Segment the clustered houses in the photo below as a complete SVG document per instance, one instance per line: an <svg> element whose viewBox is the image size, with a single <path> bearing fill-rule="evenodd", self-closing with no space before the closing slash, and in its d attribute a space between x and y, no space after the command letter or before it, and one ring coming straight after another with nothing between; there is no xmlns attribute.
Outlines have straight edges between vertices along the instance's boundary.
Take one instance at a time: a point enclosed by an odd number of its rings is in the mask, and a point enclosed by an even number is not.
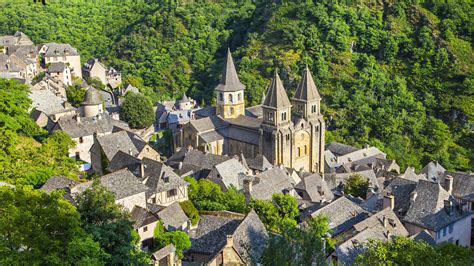
<svg viewBox="0 0 474 266"><path fill-rule="evenodd" d="M170 129L173 133L174 153L166 160L150 145L112 113L119 104L118 97L126 93L139 93L138 89L130 85L120 86L121 80L120 73L94 59L87 61L82 73L79 53L68 44L49 43L39 46L39 51L23 33L17 32L14 36L0 36L0 76L28 80L44 70L44 76L31 86L31 116L41 126L51 132L60 130L68 134L77 144L69 150L69 156L82 161L82 169L98 176L101 185L113 193L118 204L128 211L140 238L140 246L143 250L154 251L150 256L158 265L180 265L174 246L169 245L157 251L154 246L153 233L159 221L168 231L179 230L186 232L190 237L192 245L185 253L185 260L191 265L240 265L251 264L260 257L270 236L256 213L208 212L194 226L180 205L188 199L188 184L183 177L205 179L218 184L224 192L233 187L242 192L247 202L252 199L271 200L273 193L283 193L293 196L298 202L300 226L304 227L308 220L319 215L325 215L330 221L331 236L336 242L336 248L329 258L342 264L350 264L355 257L365 250L365 243L370 239L390 240L397 236L408 236L416 240L423 240L433 245L448 242L469 247L472 240L471 228L474 204L474 173L448 172L437 162L430 162L419 172L409 167L402 172L395 160L390 160L379 148L367 146L358 148L335 142L325 145L324 138L325 125L320 109L320 97L308 67L303 73L294 97L289 98L277 72L269 85L261 105L245 108L244 97L245 87L239 79L229 50L223 75L216 89L216 107L198 107L195 100L185 95L176 101L158 103L156 129ZM48 192L58 189L65 189L64 197L75 205L76 196L92 186L92 181L76 182L60 176L50 177L42 189ZM84 100L77 109L67 102L65 87L82 77L96 78L110 89L98 90L84 84L87 91ZM369 187L365 198L356 198L345 193L347 180L355 174L368 181ZM35 70L17 62L16 57L23 57L39 65Z"/></svg>

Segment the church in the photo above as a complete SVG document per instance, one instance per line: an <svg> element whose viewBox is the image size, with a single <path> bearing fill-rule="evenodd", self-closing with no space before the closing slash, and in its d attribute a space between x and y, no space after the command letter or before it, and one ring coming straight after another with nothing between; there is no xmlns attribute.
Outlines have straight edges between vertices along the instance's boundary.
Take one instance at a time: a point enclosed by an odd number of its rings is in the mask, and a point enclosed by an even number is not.
<svg viewBox="0 0 474 266"><path fill-rule="evenodd" d="M305 69L293 98L289 99L278 73L276 72L267 89L262 104L246 108L244 99L245 87L239 80L230 50L228 50L222 78L215 90L216 106L201 109L195 112L195 119L184 125L179 134L177 146L186 147L192 147L209 153L223 155L242 155L247 158L254 158L259 155L264 155L272 165L279 165L301 171L324 173L324 141L325 123L320 110L320 103L321 99L309 69Z"/></svg>

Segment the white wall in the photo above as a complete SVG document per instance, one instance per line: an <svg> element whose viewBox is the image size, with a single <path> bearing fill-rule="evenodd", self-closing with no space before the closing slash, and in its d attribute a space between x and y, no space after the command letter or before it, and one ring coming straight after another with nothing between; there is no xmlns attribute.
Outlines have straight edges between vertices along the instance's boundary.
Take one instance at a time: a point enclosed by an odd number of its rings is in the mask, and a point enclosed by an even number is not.
<svg viewBox="0 0 474 266"><path fill-rule="evenodd" d="M443 234L443 229L437 232L436 233L436 243L446 242L446 241L454 243L458 240L459 241L459 245L463 246L468 247L470 246L471 234L471 216L469 215L453 224L453 229L452 233L449 233L449 225L446 229L446 235Z"/></svg>

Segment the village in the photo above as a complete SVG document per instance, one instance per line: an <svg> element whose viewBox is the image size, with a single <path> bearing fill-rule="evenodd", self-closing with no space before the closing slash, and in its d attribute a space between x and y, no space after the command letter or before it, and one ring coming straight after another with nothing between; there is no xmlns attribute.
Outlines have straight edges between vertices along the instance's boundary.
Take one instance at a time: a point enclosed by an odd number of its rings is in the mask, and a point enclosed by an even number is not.
<svg viewBox="0 0 474 266"><path fill-rule="evenodd" d="M22 31L10 36L0 36L0 78L16 79L30 88L31 118L47 132L64 131L77 145L69 150L69 157L74 158L85 177L93 177L104 187L115 195L116 202L129 212L140 239L140 248L150 253L150 259L157 265L249 265L260 259L265 247L274 234L257 210L251 209L242 213L225 210L199 210L198 217L192 216L190 190L199 180L206 180L218 186L222 192L237 191L245 196L247 207L258 200L271 202L275 195L289 195L298 203L297 226L303 228L314 218L322 215L328 219L331 239L335 242L334 249L325 260L350 266L370 239L390 241L395 237L404 236L433 246L446 242L469 248L473 240L474 173L448 171L438 161L431 161L418 171L411 167L403 169L380 149L372 146L356 147L337 142L325 143L326 119L320 108L322 100L309 69L304 69L293 97L289 96L276 70L260 105L245 106L246 87L240 81L231 53L228 49L220 83L215 88L215 106L200 106L193 96L184 94L177 99L154 103L155 120L152 126L137 129L120 119L120 111L125 95L142 93L131 84L124 84L120 71L106 65L96 58L81 61L81 54L69 44L50 43L35 44ZM47 192L63 189L65 198L75 205L75 198L93 185L93 179L72 180L62 176L51 176L41 189ZM172 244L158 249L153 237L156 227L162 225L167 232L182 231L189 236L192 245L183 251L183 256L178 256ZM88 91L78 106L68 101L67 88L75 84ZM354 182L362 183L362 190L355 192L350 189Z"/></svg>

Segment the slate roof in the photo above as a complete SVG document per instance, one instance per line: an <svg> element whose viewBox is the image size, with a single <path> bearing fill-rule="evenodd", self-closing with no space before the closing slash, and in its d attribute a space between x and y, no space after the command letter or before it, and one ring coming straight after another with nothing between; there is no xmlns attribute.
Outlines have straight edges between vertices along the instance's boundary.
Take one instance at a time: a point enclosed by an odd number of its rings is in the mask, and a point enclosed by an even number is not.
<svg viewBox="0 0 474 266"><path fill-rule="evenodd" d="M229 124L218 116L212 116L210 117L203 118L201 119L191 120L189 124L190 125L198 132L203 133L209 131L213 131L223 127L225 127Z"/></svg>
<svg viewBox="0 0 474 266"><path fill-rule="evenodd" d="M210 180L222 185L226 188L229 188L231 184L239 190L243 188L243 175L247 173L247 169L240 163L238 159L234 158L223 162L214 166L217 176L214 178L209 178Z"/></svg>
<svg viewBox="0 0 474 266"><path fill-rule="evenodd" d="M320 202L321 200L328 201L333 201L334 196L327 184L321 177L319 174L315 173L302 178L301 182L295 185L295 189L296 191L300 190L304 191L308 194L311 201L314 202Z"/></svg>
<svg viewBox="0 0 474 266"><path fill-rule="evenodd" d="M291 178L287 174L285 170L279 167L275 167L260 173L256 175L255 179L252 186L250 193L251 198L256 199L268 200L271 199L274 193L281 193L287 190L292 190L293 186L291 182Z"/></svg>
<svg viewBox="0 0 474 266"><path fill-rule="evenodd" d="M153 253L152 256L155 261L158 261L175 252L176 250L176 249L173 244L170 244L166 246Z"/></svg>
<svg viewBox="0 0 474 266"><path fill-rule="evenodd" d="M224 138L224 137L220 132L214 131L209 131L211 132L206 132L199 135L199 138L206 143L210 143L219 140L223 140Z"/></svg>
<svg viewBox="0 0 474 266"><path fill-rule="evenodd" d="M431 161L421 169L420 174L425 174L426 178L429 180L438 181L443 175L446 170L443 166L436 161Z"/></svg>
<svg viewBox="0 0 474 266"><path fill-rule="evenodd" d="M124 94L126 94L128 92L139 93L139 89L135 87L130 84L127 84L127 85L124 90ZM173 104L174 106L174 103Z"/></svg>
<svg viewBox="0 0 474 266"><path fill-rule="evenodd" d="M417 174L415 173L415 169L412 167L407 167L404 173L400 175L398 175L402 178L416 182L417 182L420 180L427 180L425 175L423 174Z"/></svg>
<svg viewBox="0 0 474 266"><path fill-rule="evenodd" d="M253 128L249 127L245 128L244 126L238 126L232 125L226 128L222 129L221 128L218 132L224 136L230 139L238 140L238 141L250 144L257 146L259 145L260 134L257 128Z"/></svg>
<svg viewBox="0 0 474 266"><path fill-rule="evenodd" d="M365 243L370 239L377 239L386 241L390 241L395 236L409 236L407 231L397 217L391 210L387 208L354 225L354 229L358 232L353 236L337 246L336 251L338 262L344 265L352 265L355 257L366 250Z"/></svg>
<svg viewBox="0 0 474 266"><path fill-rule="evenodd" d="M81 102L81 105L97 105L102 103L101 95L99 93L95 88L91 87L89 87L89 88L86 92L85 97L83 102Z"/></svg>
<svg viewBox="0 0 474 266"><path fill-rule="evenodd" d="M291 105L284 87L283 86L282 82L277 72L275 72L275 75L272 80L267 90L267 91L264 102L263 101L263 106L267 107L276 108L276 109L290 107Z"/></svg>
<svg viewBox="0 0 474 266"><path fill-rule="evenodd" d="M350 229L354 225L362 221L368 217L369 213L363 209L357 204L345 196L344 196L337 199L325 206L319 209L310 215L315 218L318 215L325 215L329 220L329 227L331 231L330 233L332 237L334 237Z"/></svg>
<svg viewBox="0 0 474 266"><path fill-rule="evenodd" d="M306 65L306 67L303 73L302 78L298 85L294 98L294 99L299 100L307 101L320 100L321 98L319 94L312 76L308 67Z"/></svg>
<svg viewBox="0 0 474 266"><path fill-rule="evenodd" d="M141 161L144 165L145 174L144 183L147 187L147 197L158 192L168 191L169 190L188 185L188 183L186 182L174 172L172 168L160 162L146 158Z"/></svg>
<svg viewBox="0 0 474 266"><path fill-rule="evenodd" d="M366 148L357 150L337 157L337 162L341 164L351 163L358 164L364 164L373 163L378 158L385 158L386 154L380 151L378 148L374 147L368 147ZM369 158L369 160L366 159Z"/></svg>
<svg viewBox="0 0 474 266"><path fill-rule="evenodd" d="M141 160L132 155L131 155L127 152L126 152L119 150L110 161L108 165L107 169L109 172L113 172L126 168L130 171L134 173L137 172L137 176L140 169L139 169L141 161Z"/></svg>
<svg viewBox="0 0 474 266"><path fill-rule="evenodd" d="M56 127L56 128L61 130L65 132L73 138L77 138L85 136L90 136L96 133L100 134L112 132L129 128L125 122L113 119L113 118L106 114L101 114L100 118L96 117L81 117L79 122L73 117L64 117L60 118Z"/></svg>
<svg viewBox="0 0 474 266"><path fill-rule="evenodd" d="M371 185L376 188L381 187L373 170L369 169L370 170L365 170L361 171L345 173L326 173L325 172L324 177L328 185L331 189L333 189L337 187L342 183L344 185L348 178L353 175L359 175L368 180Z"/></svg>
<svg viewBox="0 0 474 266"><path fill-rule="evenodd" d="M410 238L415 240L418 241L424 241L430 245L433 246L437 245L435 240L427 230L424 230L420 232L419 233L412 236Z"/></svg>
<svg viewBox="0 0 474 266"><path fill-rule="evenodd" d="M249 159L251 158L247 158L247 163L249 167L250 168L254 170L263 171L264 171L273 167L273 166L267 159L264 155L258 154L255 158Z"/></svg>
<svg viewBox="0 0 474 266"><path fill-rule="evenodd" d="M260 118L264 117L263 116L263 110L262 105L258 105L254 106L248 107L245 109L245 115L249 117Z"/></svg>
<svg viewBox="0 0 474 266"><path fill-rule="evenodd" d="M187 223L189 219L184 212L178 202L175 202L170 205L159 211L157 214L159 218L163 223L163 224L168 230L173 229L180 229L183 225Z"/></svg>
<svg viewBox="0 0 474 266"><path fill-rule="evenodd" d="M212 106L207 106L209 107L206 107L199 109L194 112L194 114L198 117L204 118L205 117L215 116L216 114L216 108Z"/></svg>
<svg viewBox="0 0 474 266"><path fill-rule="evenodd" d="M76 110L72 107L67 107L67 102L64 98L59 97L50 90L32 90L28 96L32 102L31 104L31 108L34 108L39 111L43 112L48 116L69 111Z"/></svg>
<svg viewBox="0 0 474 266"><path fill-rule="evenodd" d="M69 44L48 43L47 43L46 45L47 49L45 53L45 56L49 57L54 56L75 56L79 55L79 54L75 48L74 48Z"/></svg>
<svg viewBox="0 0 474 266"><path fill-rule="evenodd" d="M237 73L230 50L229 48L227 52L226 62L223 73L220 83L215 89L216 91L231 92L237 91L246 89L245 88L245 87L239 80Z"/></svg>
<svg viewBox="0 0 474 266"><path fill-rule="evenodd" d="M67 67L65 63L63 62L52 62L48 68L48 72L50 73L54 73L63 72L66 68Z"/></svg>
<svg viewBox="0 0 474 266"><path fill-rule="evenodd" d="M75 181L63 176L56 176L49 178L46 182L41 188L41 189L47 192L50 192L55 190L69 188L73 187L79 183Z"/></svg>
<svg viewBox="0 0 474 266"><path fill-rule="evenodd" d="M210 170L216 165L230 159L229 157L222 155L218 155L207 153L206 154L198 150L192 149L194 150L189 150L185 155L183 161L183 166L187 164L195 166L200 168L201 169L206 169Z"/></svg>
<svg viewBox="0 0 474 266"><path fill-rule="evenodd" d="M472 214L468 212L460 212L456 207L457 204L455 200L440 184L430 181L420 180L417 185L413 193L416 193L415 201L411 202L407 212L403 219L406 222L418 225L434 231L438 231L446 226L463 218ZM453 205L453 210L450 216L444 208L444 201L447 200Z"/></svg>
<svg viewBox="0 0 474 266"><path fill-rule="evenodd" d="M452 194L454 197L464 199L470 201L474 201L474 174L472 173L454 172L446 171L443 178L445 185L444 187L446 188L445 177L449 175L453 177L453 187Z"/></svg>
<svg viewBox="0 0 474 266"><path fill-rule="evenodd" d="M337 142L333 142L326 145L325 149L331 151L334 155L339 156L340 156L357 151L358 150L360 150L358 148L354 147L344 144Z"/></svg>
<svg viewBox="0 0 474 266"><path fill-rule="evenodd" d="M234 218L224 217L209 215L202 215L194 235L191 236L192 245L188 252L208 254L208 258L212 258L218 252L222 250L227 242L227 235L233 235L233 246L244 262L251 263L253 258L258 260L261 256L268 240L268 234L263 224L258 217L259 216L252 209L242 220Z"/></svg>
<svg viewBox="0 0 474 266"><path fill-rule="evenodd" d="M231 126L237 126L254 129L257 130L259 129L263 119L240 115L236 118L228 119L226 119L227 122L231 124Z"/></svg>
<svg viewBox="0 0 474 266"><path fill-rule="evenodd" d="M396 177L396 178L392 180L388 186L384 190L384 194L390 194L394 196L395 204L394 211L401 215L405 215L409 207L410 201L410 195L415 189L417 185L417 182L406 179L400 177Z"/></svg>
<svg viewBox="0 0 474 266"><path fill-rule="evenodd" d="M125 152L130 154L134 156L138 156L140 152L144 149L147 144L137 135L133 133L128 131L123 130L116 132L97 137L97 141L105 155L108 160L111 161L117 153L119 151Z"/></svg>
<svg viewBox="0 0 474 266"><path fill-rule="evenodd" d="M134 206L130 214L131 216L131 220L134 221L134 226L133 224L134 229L138 229L139 228L153 223L159 220L158 219L153 213L152 213L146 209L139 206Z"/></svg>

